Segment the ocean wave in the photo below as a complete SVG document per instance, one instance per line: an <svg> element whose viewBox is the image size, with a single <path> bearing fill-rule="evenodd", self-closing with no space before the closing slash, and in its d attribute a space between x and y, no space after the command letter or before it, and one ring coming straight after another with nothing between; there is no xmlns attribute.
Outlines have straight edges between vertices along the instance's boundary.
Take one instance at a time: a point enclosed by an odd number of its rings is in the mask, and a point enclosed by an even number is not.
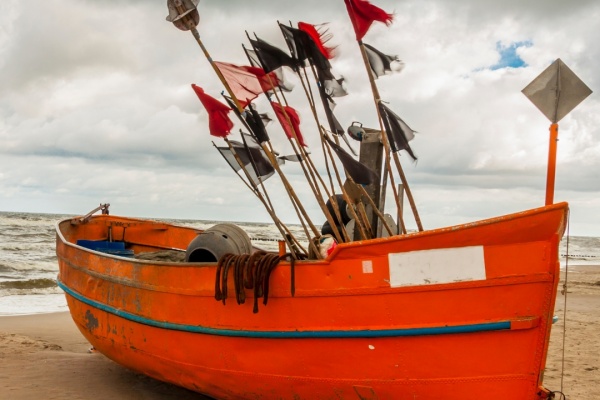
<svg viewBox="0 0 600 400"><path fill-rule="evenodd" d="M600 256L594 255L569 255L568 258L570 260L574 260L587 261L600 263ZM566 255L561 255L562 260L563 259L567 258Z"/></svg>
<svg viewBox="0 0 600 400"><path fill-rule="evenodd" d="M21 289L21 290L42 289L58 287L57 286L56 280L52 279L44 278L38 278L36 279L20 280L8 281L0 282L0 290Z"/></svg>
<svg viewBox="0 0 600 400"><path fill-rule="evenodd" d="M55 258L46 260L30 260L27 262L16 258L13 260L3 260L0 264L0 273L15 273L24 274L31 273L35 274L44 273L54 273L58 271L58 265Z"/></svg>
<svg viewBox="0 0 600 400"><path fill-rule="evenodd" d="M5 264L1 262L0 263L0 272L13 272L18 270L9 265Z"/></svg>

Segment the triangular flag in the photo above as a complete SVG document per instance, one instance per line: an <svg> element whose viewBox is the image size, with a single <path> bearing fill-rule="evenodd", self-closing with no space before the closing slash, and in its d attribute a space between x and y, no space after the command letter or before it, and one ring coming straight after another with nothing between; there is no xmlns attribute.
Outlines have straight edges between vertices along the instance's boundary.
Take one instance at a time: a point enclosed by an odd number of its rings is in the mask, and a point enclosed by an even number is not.
<svg viewBox="0 0 600 400"><path fill-rule="evenodd" d="M369 1L363 0L345 0L346 7L354 28L356 36L356 40L361 40L367 32L374 21L382 22L389 26L393 20L393 14L390 14L379 8L373 5Z"/></svg>
<svg viewBox="0 0 600 400"><path fill-rule="evenodd" d="M208 113L209 121L209 131L210 135L223 138L228 135L233 127L233 123L227 114L232 110L230 108L204 92L202 88L194 84L191 85L191 86Z"/></svg>

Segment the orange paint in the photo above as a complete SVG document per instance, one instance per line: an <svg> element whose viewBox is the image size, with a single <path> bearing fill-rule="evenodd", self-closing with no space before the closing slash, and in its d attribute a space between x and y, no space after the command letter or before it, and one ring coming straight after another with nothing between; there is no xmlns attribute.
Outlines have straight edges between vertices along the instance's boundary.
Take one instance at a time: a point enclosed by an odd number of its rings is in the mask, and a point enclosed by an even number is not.
<svg viewBox="0 0 600 400"><path fill-rule="evenodd" d="M135 253L165 249L184 249L199 231L184 227L106 215L95 216L87 224L72 224L70 219L57 225L57 251L60 269L59 282L66 291L71 314L79 329L96 349L127 368L221 399L320 399L399 398L434 399L445 398L478 399L492 397L516 399L546 399L549 393L541 388L559 276L558 246L564 230L567 203L558 204L474 223L405 235L338 245L326 260L298 261L295 265L295 297L291 297L290 264L281 262L271 274L269 303L252 312L252 292L248 290L246 303L238 306L234 297L233 279L229 279L229 297L224 305L214 299L216 264L152 262L113 256L91 251L74 244L78 239L107 240L109 227L114 241L124 240ZM389 254L466 247L482 248L485 279L394 287Z"/></svg>
<svg viewBox="0 0 600 400"><path fill-rule="evenodd" d="M557 154L558 132L558 124L554 123L550 126L549 149L548 158L547 175L546 192L545 205L551 205L554 201L555 176L556 172L556 158Z"/></svg>

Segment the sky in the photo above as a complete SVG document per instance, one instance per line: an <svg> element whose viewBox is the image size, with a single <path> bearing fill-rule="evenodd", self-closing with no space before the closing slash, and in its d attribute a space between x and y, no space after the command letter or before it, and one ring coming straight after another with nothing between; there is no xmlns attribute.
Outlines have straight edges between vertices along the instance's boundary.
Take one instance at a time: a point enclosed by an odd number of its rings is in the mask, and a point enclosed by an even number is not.
<svg viewBox="0 0 600 400"><path fill-rule="evenodd" d="M111 214L141 217L257 222L270 222L269 214L213 148L224 141L208 134L208 116L190 86L193 82L218 99L223 88L190 32L180 31L166 21L166 0L2 0L0 8L0 211L83 214L103 203L110 203ZM554 202L569 201L571 235L600 236L600 26L600 1L508 0L413 0L405 1L375 0L371 3L395 15L392 25L374 24L362 40L387 54L398 55L404 64L403 71L383 76L376 81L383 100L418 133L410 145L418 157L417 163L400 151L400 159L425 229L455 225L544 206L550 121L520 92L558 57L595 92L560 121ZM350 95L336 99L335 114L344 127L357 120L367 127L379 126L366 72L343 1L202 0L199 5L201 39L214 60L248 65L241 44L247 44L246 31L285 49L285 43L275 22L327 24L337 56L331 61L335 75L344 77ZM316 164L324 172L317 130L299 81L289 74L296 87L287 100L302 116L301 128ZM298 165L289 162L282 168L316 225L325 220ZM265 183L280 219L292 223L298 221L280 181L275 175ZM274 147L284 155L292 152L282 131L275 125L268 127ZM409 212L405 216L408 229L417 227ZM394 201L388 200L387 212L395 215ZM265 111L263 99L258 100L259 111ZM236 124L232 140L241 126ZM359 142L350 143L358 151Z"/></svg>

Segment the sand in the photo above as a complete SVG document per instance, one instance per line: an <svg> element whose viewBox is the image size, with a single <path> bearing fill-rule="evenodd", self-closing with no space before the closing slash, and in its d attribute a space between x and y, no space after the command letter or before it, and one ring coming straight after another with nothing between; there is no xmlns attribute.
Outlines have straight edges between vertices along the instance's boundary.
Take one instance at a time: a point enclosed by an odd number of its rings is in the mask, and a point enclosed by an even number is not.
<svg viewBox="0 0 600 400"><path fill-rule="evenodd" d="M0 399L20 400L39 399L85 399L156 400L160 399L199 400L208 397L134 373L116 364L97 352L89 352L90 346L77 329L67 312L20 316L0 317ZM571 400L594 400L600 398L600 266L575 266L568 269L566 332L562 391ZM552 331L544 383L547 389L560 392L563 363L564 294L558 293L555 313L559 318Z"/></svg>
<svg viewBox="0 0 600 400"><path fill-rule="evenodd" d="M554 314L560 318L554 326L552 330L544 380L544 385L549 389L555 391L561 391L561 374L563 392L569 400L593 400L600 399L600 266L571 266L568 270L568 276L566 296L567 303L566 326L566 337L562 334L565 327L565 297L563 287L565 273L563 272ZM563 367L563 336L564 336L564 370Z"/></svg>
<svg viewBox="0 0 600 400"><path fill-rule="evenodd" d="M118 365L97 352L90 352L90 345L77 329L69 314L61 313L0 317L0 399L12 400L49 399L88 400L112 399L117 400L158 400L162 399L183 400L204 400L209 398L196 393L134 373Z"/></svg>

